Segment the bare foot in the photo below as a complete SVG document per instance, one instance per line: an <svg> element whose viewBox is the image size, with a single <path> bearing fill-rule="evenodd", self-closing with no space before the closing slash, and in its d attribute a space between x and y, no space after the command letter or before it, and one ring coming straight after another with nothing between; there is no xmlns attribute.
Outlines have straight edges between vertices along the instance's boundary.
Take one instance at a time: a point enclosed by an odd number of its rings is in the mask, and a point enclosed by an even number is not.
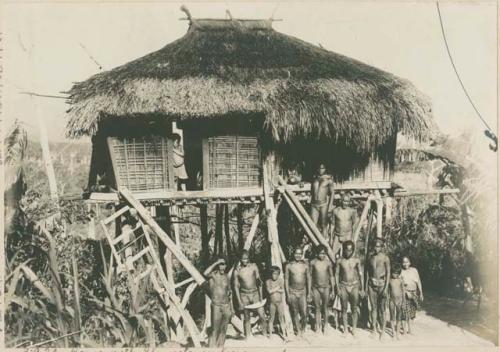
<svg viewBox="0 0 500 352"><path fill-rule="evenodd" d="M370 338L376 338L377 334L378 333L374 330L373 329L370 335Z"/></svg>
<svg viewBox="0 0 500 352"><path fill-rule="evenodd" d="M356 340L358 337L357 332L354 328L351 333L352 333L353 336Z"/></svg>

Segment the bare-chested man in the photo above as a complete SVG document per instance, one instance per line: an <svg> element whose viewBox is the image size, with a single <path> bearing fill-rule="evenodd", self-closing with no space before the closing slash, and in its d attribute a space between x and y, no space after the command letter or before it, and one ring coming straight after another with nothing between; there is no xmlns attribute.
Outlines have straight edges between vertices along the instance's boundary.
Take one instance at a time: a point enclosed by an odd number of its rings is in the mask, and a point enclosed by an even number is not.
<svg viewBox="0 0 500 352"><path fill-rule="evenodd" d="M317 249L317 258L313 259L310 264L311 277L312 281L312 293L315 310L315 330L317 333L321 332L325 333L325 328L328 324L328 305L330 297L334 287L333 269L332 264L326 253L327 252L326 247L321 245ZM324 319L324 323L322 325L322 318Z"/></svg>
<svg viewBox="0 0 500 352"><path fill-rule="evenodd" d="M227 326L231 319L233 312L230 281L225 271L226 269L226 263L224 259L220 259L205 270L204 275L208 276L208 280L205 284L208 294L211 299L211 324L212 330L209 338L208 347L223 347L225 341ZM212 269L215 269L212 273Z"/></svg>
<svg viewBox="0 0 500 352"><path fill-rule="evenodd" d="M309 268L307 263L302 259L303 253L301 247L294 250L293 261L286 265L285 274L285 290L287 302L291 308L294 324L298 334L301 338L306 327L307 311L307 301L310 301L311 287L311 281Z"/></svg>
<svg viewBox="0 0 500 352"><path fill-rule="evenodd" d="M256 264L250 262L248 251L243 250L240 258L240 262L234 272L234 278L235 292L240 310L243 310L244 314L244 332L246 337L251 336L251 324L250 320L251 314L251 310L244 307L262 301L262 283L260 277L258 268ZM256 309L258 316L259 314L261 328L263 334L267 334L267 327L264 307L263 306Z"/></svg>
<svg viewBox="0 0 500 352"><path fill-rule="evenodd" d="M311 206L310 215L312 219L325 238L327 238L327 231L328 213L333 210L334 192L334 186L333 177L329 174L326 173L326 164L320 163L317 170L317 175L311 184Z"/></svg>
<svg viewBox="0 0 500 352"><path fill-rule="evenodd" d="M385 316L386 305L388 297L388 291L390 276L390 259L386 254L382 252L383 246L383 239L376 239L374 249L374 254L370 257L368 265L368 295L371 306L371 313L373 328L372 334L375 335L376 333L377 320L379 323L380 335L380 339L384 338L386 321Z"/></svg>
<svg viewBox="0 0 500 352"><path fill-rule="evenodd" d="M352 332L353 336L356 336L356 332L358 317L358 308L359 298L364 296L363 283L363 275L359 259L355 255L354 257L355 246L353 242L350 240L343 242L343 257L339 259L336 266L335 281L341 301L342 319L343 323L344 335L347 335L348 331L348 306L350 303L352 314Z"/></svg>
<svg viewBox="0 0 500 352"><path fill-rule="evenodd" d="M354 232L358 222L358 215L356 209L350 207L351 200L348 194L342 195L341 206L337 207L333 210L332 224L333 230L333 235L330 239L330 245L334 253L336 253L341 249L342 245L345 241L352 241Z"/></svg>

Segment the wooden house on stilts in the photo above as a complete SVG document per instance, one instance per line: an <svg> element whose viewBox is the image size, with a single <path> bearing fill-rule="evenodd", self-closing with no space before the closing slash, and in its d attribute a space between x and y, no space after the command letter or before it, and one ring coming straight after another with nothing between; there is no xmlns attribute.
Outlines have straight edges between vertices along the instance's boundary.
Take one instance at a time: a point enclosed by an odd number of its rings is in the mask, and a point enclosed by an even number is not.
<svg viewBox="0 0 500 352"><path fill-rule="evenodd" d="M148 55L74 85L70 92L67 130L70 137L91 136L93 148L89 181L89 202L127 204L113 220L132 207L138 210L139 216L186 268L198 284L204 279L183 255L179 245L167 237L168 228L159 226L144 206L158 209L184 204L199 204L201 211L202 243L204 254L209 252L206 226L207 206L211 204L262 204L250 231L241 241L240 247L249 247L261 216L267 219L272 264L280 265L285 259L278 240L276 197L284 197L315 243L322 243L323 239L304 211L303 204L308 202L309 184L284 186L280 179L289 168L298 169L307 182L318 162L325 163L336 182L336 191L349 192L367 202L361 220L371 211L377 215L377 231L381 236L383 204L390 207L390 199L396 187L392 180L397 133L402 133L419 139L427 138L433 126L430 104L409 82L383 71L273 30L271 20L194 19L189 16L189 29L183 37ZM174 178L172 128L174 122L182 130L186 169L189 177L186 191L179 191ZM175 285L167 271L168 295L181 316L182 305L175 296ZM189 332L195 335L196 325ZM390 217L389 209L384 213Z"/></svg>

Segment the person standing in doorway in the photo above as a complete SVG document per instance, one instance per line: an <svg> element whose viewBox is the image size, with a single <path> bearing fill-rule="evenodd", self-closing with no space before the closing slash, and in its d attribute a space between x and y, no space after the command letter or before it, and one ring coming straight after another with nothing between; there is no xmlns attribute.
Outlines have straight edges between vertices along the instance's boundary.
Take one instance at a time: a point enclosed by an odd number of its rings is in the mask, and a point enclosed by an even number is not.
<svg viewBox="0 0 500 352"><path fill-rule="evenodd" d="M186 191L186 185L188 177L185 167L184 156L184 151L183 147L181 143L181 136L175 132L172 136L173 140L173 156L172 161L173 159L174 178L177 184L177 188L183 191Z"/></svg>

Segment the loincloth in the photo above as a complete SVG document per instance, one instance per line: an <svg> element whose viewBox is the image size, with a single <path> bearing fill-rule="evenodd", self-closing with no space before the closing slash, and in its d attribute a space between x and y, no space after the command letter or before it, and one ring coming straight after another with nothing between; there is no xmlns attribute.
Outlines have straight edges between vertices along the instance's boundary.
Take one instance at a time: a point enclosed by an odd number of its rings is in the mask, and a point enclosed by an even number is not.
<svg viewBox="0 0 500 352"><path fill-rule="evenodd" d="M326 200L324 201L312 201L311 203L311 207L317 210L320 210L328 205L328 201Z"/></svg>
<svg viewBox="0 0 500 352"><path fill-rule="evenodd" d="M256 303L260 301L260 296L257 288L248 290L249 289L246 289L240 288L240 297L243 304L245 306Z"/></svg>
<svg viewBox="0 0 500 352"><path fill-rule="evenodd" d="M357 280L353 280L355 281L348 282L344 281L340 281L338 285L339 289L339 290L343 290L347 293L351 294L352 293L354 289L358 289L359 287L359 281Z"/></svg>

